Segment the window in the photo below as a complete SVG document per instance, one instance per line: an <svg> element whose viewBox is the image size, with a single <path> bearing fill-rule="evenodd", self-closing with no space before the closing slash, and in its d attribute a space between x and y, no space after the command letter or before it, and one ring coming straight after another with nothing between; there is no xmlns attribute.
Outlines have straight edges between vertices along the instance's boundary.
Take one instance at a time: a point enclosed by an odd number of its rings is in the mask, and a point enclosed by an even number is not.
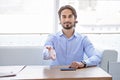
<svg viewBox="0 0 120 80"><path fill-rule="evenodd" d="M54 26L54 22L55 16L54 17L55 5L55 0L0 0L0 33L52 33L54 29L53 30Z"/></svg>
<svg viewBox="0 0 120 80"><path fill-rule="evenodd" d="M120 33L120 0L59 0L60 8L63 5L69 4L71 5L77 10L78 16L77 20L78 20L77 26L76 29L77 30L82 33Z"/></svg>
<svg viewBox="0 0 120 80"><path fill-rule="evenodd" d="M0 46L33 46L43 46L46 39L48 33L53 33L55 29L54 28L55 22L56 4L55 0L0 0ZM44 35L41 35L42 34Z"/></svg>

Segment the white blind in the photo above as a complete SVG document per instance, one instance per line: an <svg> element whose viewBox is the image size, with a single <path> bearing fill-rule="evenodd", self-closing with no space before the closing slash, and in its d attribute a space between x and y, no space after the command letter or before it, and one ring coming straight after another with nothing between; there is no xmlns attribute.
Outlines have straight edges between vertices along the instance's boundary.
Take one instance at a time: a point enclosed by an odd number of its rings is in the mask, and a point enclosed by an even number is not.
<svg viewBox="0 0 120 80"><path fill-rule="evenodd" d="M54 15L54 10L55 6L54 4L54 0L0 0L0 33L51 33L53 32L55 16Z"/></svg>

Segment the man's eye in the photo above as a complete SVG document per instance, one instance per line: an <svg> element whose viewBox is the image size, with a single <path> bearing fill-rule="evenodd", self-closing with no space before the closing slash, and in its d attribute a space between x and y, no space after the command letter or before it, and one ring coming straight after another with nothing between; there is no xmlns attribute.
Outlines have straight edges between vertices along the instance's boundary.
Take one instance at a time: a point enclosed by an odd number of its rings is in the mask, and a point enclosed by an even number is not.
<svg viewBox="0 0 120 80"><path fill-rule="evenodd" d="M66 16L62 16L62 18L66 18Z"/></svg>
<svg viewBox="0 0 120 80"><path fill-rule="evenodd" d="M72 18L73 16L74 15L69 15L69 18Z"/></svg>

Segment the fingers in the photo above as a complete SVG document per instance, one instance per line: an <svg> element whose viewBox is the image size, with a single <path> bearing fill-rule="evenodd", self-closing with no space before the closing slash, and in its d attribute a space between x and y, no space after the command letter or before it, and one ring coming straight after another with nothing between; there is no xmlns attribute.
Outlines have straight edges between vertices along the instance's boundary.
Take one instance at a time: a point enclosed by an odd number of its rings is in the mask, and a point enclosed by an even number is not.
<svg viewBox="0 0 120 80"><path fill-rule="evenodd" d="M79 67L77 63L76 62L72 62L72 65L71 63L70 68L76 68L77 69Z"/></svg>
<svg viewBox="0 0 120 80"><path fill-rule="evenodd" d="M50 54L51 59L54 60L56 59L56 54Z"/></svg>
<svg viewBox="0 0 120 80"><path fill-rule="evenodd" d="M80 62L72 62L70 66L68 67L73 68L79 69L77 68L83 68L84 65Z"/></svg>
<svg viewBox="0 0 120 80"><path fill-rule="evenodd" d="M47 49L50 51L52 48L50 46L46 46L46 50Z"/></svg>
<svg viewBox="0 0 120 80"><path fill-rule="evenodd" d="M56 58L56 53L54 49L53 48L50 52L50 56L52 60L55 60Z"/></svg>
<svg viewBox="0 0 120 80"><path fill-rule="evenodd" d="M50 46L46 46L46 50L47 48L50 55L50 58L53 60L57 59L56 58L56 54L55 50L51 47Z"/></svg>

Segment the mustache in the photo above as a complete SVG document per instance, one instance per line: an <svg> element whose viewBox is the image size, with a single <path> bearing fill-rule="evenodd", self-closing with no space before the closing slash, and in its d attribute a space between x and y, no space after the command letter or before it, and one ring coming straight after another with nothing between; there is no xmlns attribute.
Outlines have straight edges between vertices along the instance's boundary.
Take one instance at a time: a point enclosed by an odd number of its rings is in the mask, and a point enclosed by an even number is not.
<svg viewBox="0 0 120 80"><path fill-rule="evenodd" d="M64 22L65 25L67 23L71 24L71 22ZM78 23L78 21L75 21L75 23Z"/></svg>
<svg viewBox="0 0 120 80"><path fill-rule="evenodd" d="M64 24L68 23L71 24L71 22L64 22Z"/></svg>

